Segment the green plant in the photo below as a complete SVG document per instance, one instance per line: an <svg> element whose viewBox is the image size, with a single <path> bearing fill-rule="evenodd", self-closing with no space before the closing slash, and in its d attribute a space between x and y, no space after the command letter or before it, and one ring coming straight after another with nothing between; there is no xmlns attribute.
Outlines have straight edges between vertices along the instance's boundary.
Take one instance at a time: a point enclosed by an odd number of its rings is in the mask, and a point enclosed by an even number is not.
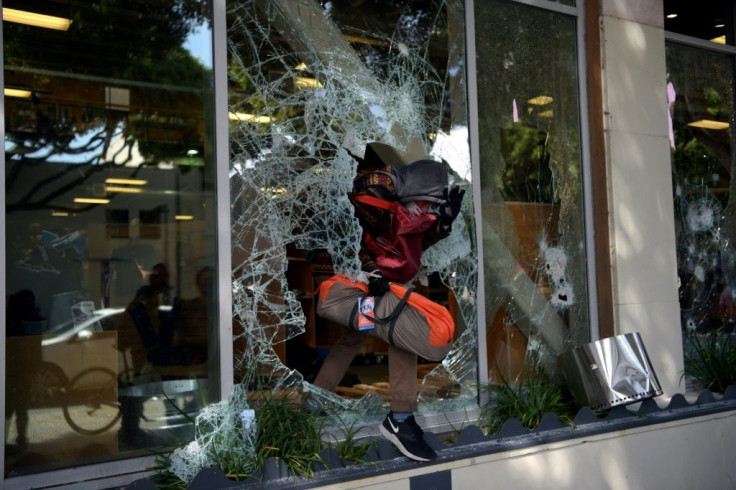
<svg viewBox="0 0 736 490"><path fill-rule="evenodd" d="M236 481L242 480L251 476L259 469L263 469L266 460L273 457L282 461L291 473L296 476L313 476L312 463L324 462L318 453L322 448L321 432L322 424L317 416L300 410L300 406L289 401L288 397L277 397L267 394L250 401L255 414L255 427L251 436L243 439L233 438L231 434L221 433L222 427L219 420L212 426L208 438L216 438L217 444L209 444L208 455L209 461L230 479ZM178 478L171 470L171 453L161 451L157 454L152 481L163 489L175 489L186 488L187 483ZM228 431L239 433L245 429L240 426L227 428ZM251 451L238 446L244 445L252 446ZM240 419L235 416L236 426Z"/></svg>
<svg viewBox="0 0 736 490"><path fill-rule="evenodd" d="M572 423L573 407L561 386L547 379L543 370L541 363L533 359L528 363L524 374L518 382L511 384L501 375L501 385L489 385L484 388L488 395L488 402L482 406L478 424L486 435L496 434L501 428L504 422L512 418L518 419L524 427L530 430L536 427L546 413L555 413L564 423Z"/></svg>
<svg viewBox="0 0 736 490"><path fill-rule="evenodd" d="M282 460L293 475L313 476L312 463L323 462L318 453L322 449L321 432L321 424L317 416L300 411L298 406L292 404L285 398L276 399L272 397L259 405L255 406L257 431L256 440L256 459L258 467L262 467L267 458L276 457Z"/></svg>
<svg viewBox="0 0 736 490"><path fill-rule="evenodd" d="M184 490L189 485L169 470L171 461L169 452L160 452L156 454L155 463L150 469L154 472L150 479L160 490Z"/></svg>
<svg viewBox="0 0 736 490"><path fill-rule="evenodd" d="M343 440L336 441L335 448L338 452L338 456L343 464L352 463L364 463L363 459L371 447L376 442L373 440L358 440L357 435L365 426L356 426L357 421L348 422L339 416L337 417L342 426L342 430L345 437Z"/></svg>
<svg viewBox="0 0 736 490"><path fill-rule="evenodd" d="M736 336L718 330L708 334L691 333L686 338L684 353L684 370L681 377L690 376L703 388L719 393L723 393L729 385L736 385Z"/></svg>

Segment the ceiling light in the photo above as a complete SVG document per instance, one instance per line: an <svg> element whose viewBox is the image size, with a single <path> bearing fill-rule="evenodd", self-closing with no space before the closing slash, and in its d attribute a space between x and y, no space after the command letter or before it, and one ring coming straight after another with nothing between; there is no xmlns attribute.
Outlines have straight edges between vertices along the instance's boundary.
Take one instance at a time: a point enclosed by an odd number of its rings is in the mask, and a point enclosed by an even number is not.
<svg viewBox="0 0 736 490"><path fill-rule="evenodd" d="M554 113L553 110L550 109L539 113L539 117L546 118L552 118L554 117Z"/></svg>
<svg viewBox="0 0 736 490"><path fill-rule="evenodd" d="M347 41L353 43L365 44L369 45L380 46L388 46L390 43L376 39L369 38L361 36L357 36L345 34L344 36Z"/></svg>
<svg viewBox="0 0 736 490"><path fill-rule="evenodd" d="M143 189L139 187L131 187L111 186L107 185L105 189L106 192L111 193L109 192L130 193L142 193Z"/></svg>
<svg viewBox="0 0 736 490"><path fill-rule="evenodd" d="M315 79L306 77L296 77L296 87L300 89L311 88L322 88L323 84Z"/></svg>
<svg viewBox="0 0 736 490"><path fill-rule="evenodd" d="M299 71L303 71L307 69L307 66L305 62L302 62L295 66L295 70Z"/></svg>
<svg viewBox="0 0 736 490"><path fill-rule="evenodd" d="M551 103L554 99L550 96L542 95L534 97L528 100L528 103L534 105L545 105Z"/></svg>
<svg viewBox="0 0 736 490"><path fill-rule="evenodd" d="M712 39L710 39L710 41L716 43L725 45L726 43L726 37L727 36L723 35Z"/></svg>
<svg viewBox="0 0 736 490"><path fill-rule="evenodd" d="M7 8L3 8L3 20L6 21L24 24L34 26L64 31L68 30L73 20L64 18L40 14L19 10Z"/></svg>
<svg viewBox="0 0 736 490"><path fill-rule="evenodd" d="M10 88L4 88L4 96L10 97L25 98L30 98L32 94L30 90Z"/></svg>
<svg viewBox="0 0 736 490"><path fill-rule="evenodd" d="M52 211L52 216L57 217L65 217L69 216L69 214L68 212L60 211Z"/></svg>
<svg viewBox="0 0 736 490"><path fill-rule="evenodd" d="M695 122L688 123L688 126L707 129L718 130L723 130L729 128L729 123L725 122L705 119L694 121Z"/></svg>
<svg viewBox="0 0 736 490"><path fill-rule="evenodd" d="M186 221L193 220L195 216L191 215L175 215L175 220Z"/></svg>
<svg viewBox="0 0 736 490"><path fill-rule="evenodd" d="M725 26L725 24L721 23L715 25L715 28L724 28Z"/></svg>
<svg viewBox="0 0 736 490"><path fill-rule="evenodd" d="M678 15L679 14L671 13L673 14L669 14L665 17L668 19L673 19L677 17Z"/></svg>
<svg viewBox="0 0 736 490"><path fill-rule="evenodd" d="M76 203L95 204L107 204L111 201L109 199L95 198L85 198L77 197L79 198L74 198L74 202Z"/></svg>
<svg viewBox="0 0 736 490"><path fill-rule="evenodd" d="M111 178L107 178L105 181L106 184L130 185L146 185L148 180L136 179L112 178Z"/></svg>
<svg viewBox="0 0 736 490"><path fill-rule="evenodd" d="M272 118L268 116L257 116L252 114L244 113L236 112L238 113L230 112L229 111L228 116L229 120L245 122L250 122L264 124L268 124L272 122Z"/></svg>

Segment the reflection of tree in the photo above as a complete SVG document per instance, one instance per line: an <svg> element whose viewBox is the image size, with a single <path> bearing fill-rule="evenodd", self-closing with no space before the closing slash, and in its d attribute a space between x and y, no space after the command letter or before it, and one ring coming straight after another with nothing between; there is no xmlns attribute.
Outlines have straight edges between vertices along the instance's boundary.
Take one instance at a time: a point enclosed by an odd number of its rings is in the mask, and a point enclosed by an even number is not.
<svg viewBox="0 0 736 490"><path fill-rule="evenodd" d="M112 144L117 143L119 147L114 160L118 166L140 159L140 164L183 157L188 149L203 151L202 88L207 86L209 71L183 47L186 37L207 19L207 2L200 0L113 0L76 7L34 4L34 10L74 19L71 28L64 32L5 22L5 42L4 47L6 84L30 87L34 93L30 100L6 99L6 178L8 186L46 162L66 163L35 181L16 202L9 203L6 209L43 209L64 194L84 184L90 176L102 170ZM127 111L113 110L105 107L104 90L111 85L129 88L130 104ZM9 1L3 6L24 9L24 3ZM138 171L131 168L131 177Z"/></svg>
<svg viewBox="0 0 736 490"><path fill-rule="evenodd" d="M732 103L722 90L726 81L719 75L705 82L714 85L706 86L693 86L686 82L679 84L683 73L673 73L678 82L676 90L687 90L680 93L674 108L674 126L675 150L673 154L673 185L681 186L683 190L697 188L728 188L730 184L731 164L730 154L731 150L732 130L715 130L688 126L688 123L705 118L710 120L727 122L731 119L729 107ZM718 197L726 205L728 196L721 193Z"/></svg>
<svg viewBox="0 0 736 490"><path fill-rule="evenodd" d="M181 47L188 34L198 25L206 21L208 8L206 0L109 0L84 4L58 5L54 2L34 2L34 10L73 19L72 28L64 32L11 23L3 24L5 65L41 67L45 69L122 79L144 80L181 86L200 86L201 74L188 70L175 69L182 59L177 53L181 53ZM4 1L3 7L27 9L27 1ZM142 77L154 74L157 78Z"/></svg>
<svg viewBox="0 0 736 490"><path fill-rule="evenodd" d="M538 202L552 202L552 173L549 166L550 156L546 147L547 133L542 132L535 128L522 123L514 123L511 129L501 131L501 152L506 163L506 168L499 177L499 189L505 201Z"/></svg>

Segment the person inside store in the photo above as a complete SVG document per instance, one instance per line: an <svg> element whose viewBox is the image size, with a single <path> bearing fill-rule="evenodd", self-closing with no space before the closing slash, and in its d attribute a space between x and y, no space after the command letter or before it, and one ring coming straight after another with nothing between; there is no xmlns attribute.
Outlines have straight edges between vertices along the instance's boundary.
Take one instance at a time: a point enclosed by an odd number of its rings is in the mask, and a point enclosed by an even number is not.
<svg viewBox="0 0 736 490"><path fill-rule="evenodd" d="M362 236L359 254L362 271L358 279L367 282L370 294L377 300L389 291L390 282L408 283L418 271L390 270L378 256L373 237L386 237L393 218L390 211L360 202L359 196L370 196L388 202L398 201L395 180L389 175L391 166L407 160L407 156L387 145L370 143L363 159L358 158L358 175L349 196L362 229ZM389 344L388 356L390 395L390 412L378 428L405 456L417 461L428 461L436 458L436 452L425 442L423 431L417 423L413 414L417 409L417 355ZM450 234L452 224L460 212L464 190L454 187L447 189L447 169L427 157L415 162L408 156L411 170L402 175L408 179L403 182L404 188L412 188L412 179L419 181L428 178L421 173L442 168L444 182L423 194L421 189L413 196L401 196L405 207L415 214L433 214L432 224L423 234L420 254L430 246ZM314 382L315 386L331 391L335 390L366 339L367 332L345 327L340 338L329 352ZM383 171L374 171L377 167Z"/></svg>
<svg viewBox="0 0 736 490"><path fill-rule="evenodd" d="M163 380L162 366L184 366L192 364L194 360L194 352L190 349L173 345L174 327L170 313L159 307L168 303L171 292L168 269L164 263L158 263L147 272L148 284L140 287L117 323L118 347L120 354L120 376L119 385L121 389L120 403L121 419L120 438L123 443L136 443L144 436L139 426L143 413L143 398L138 396L127 396L125 389L133 386Z"/></svg>
<svg viewBox="0 0 736 490"><path fill-rule="evenodd" d="M172 313L174 325L174 334L173 343L176 348L187 349L192 352L192 364L203 364L207 359L207 326L214 324L215 278L214 268L206 265L198 270L195 277L197 296L190 298L178 298L174 301L174 305Z"/></svg>
<svg viewBox="0 0 736 490"><path fill-rule="evenodd" d="M6 423L15 414L16 439L17 449L22 452L27 449L28 443L29 410L32 404L39 397L29 391L33 386L32 381L34 373L32 368L38 369L42 362L41 339L40 334L46 321L44 317L40 315L35 294L30 289L22 289L9 295L7 303L6 318L6 326L9 346L6 358L7 402Z"/></svg>

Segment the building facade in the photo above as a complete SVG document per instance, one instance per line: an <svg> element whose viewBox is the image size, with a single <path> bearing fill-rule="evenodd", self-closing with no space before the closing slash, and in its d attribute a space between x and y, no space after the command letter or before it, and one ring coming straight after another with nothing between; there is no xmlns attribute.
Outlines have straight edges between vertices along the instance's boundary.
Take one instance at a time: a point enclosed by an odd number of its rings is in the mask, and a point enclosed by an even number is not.
<svg viewBox="0 0 736 490"><path fill-rule="evenodd" d="M347 196L368 142L390 145L397 160L433 159L446 162L452 184L465 189L462 211L449 236L426 251L414 288L450 311L456 326L452 350L441 363L420 361L417 372L421 421L436 433L478 418L491 386L523 379L531 363L558 380L557 357L580 345L627 333L640 333L665 398L693 391L682 371L689 335L734 330L736 275L733 133L734 5L726 0L700 10L680 1L546 0L317 2L310 0L146 0L84 5L73 2L3 2L2 45L3 56L4 218L0 231L4 359L4 488L59 486L102 488L126 485L152 465L151 450L193 441L195 429L187 417L227 399L224 410L239 410L260 393L310 396L318 403L378 424L387 409L387 343L371 336L336 394L317 389L311 382L342 327L317 314L319 285L336 274L357 276L360 229ZM676 438L677 428L660 432ZM488 464L501 468L503 456Z"/></svg>

